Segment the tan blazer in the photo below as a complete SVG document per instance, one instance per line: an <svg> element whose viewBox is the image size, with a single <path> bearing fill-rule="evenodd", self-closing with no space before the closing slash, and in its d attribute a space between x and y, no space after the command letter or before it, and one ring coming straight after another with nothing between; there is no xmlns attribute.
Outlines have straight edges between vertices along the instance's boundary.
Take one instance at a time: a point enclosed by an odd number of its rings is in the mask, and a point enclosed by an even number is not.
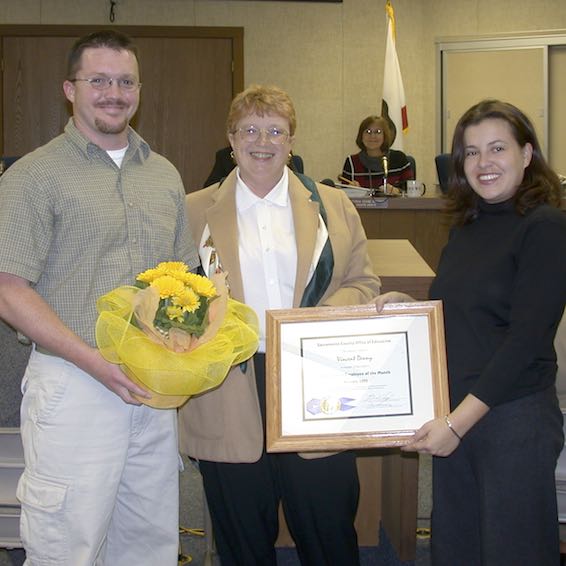
<svg viewBox="0 0 566 566"><path fill-rule="evenodd" d="M248 363L245 375L235 366L222 385L214 390L191 398L179 413L179 431L181 451L195 458L213 461L238 463L258 461L264 445L264 437L252 363ZM327 213L327 226L334 256L334 269L330 285L319 305L345 305L366 303L379 293L380 281L373 272L367 253L367 242L360 218L354 206L341 190L316 184ZM238 237L235 195L236 174L233 170L224 182L187 195L186 202L190 225L195 242L199 245L207 223L223 269L228 273L228 282L232 297L243 302L244 296L238 256ZM294 174L289 171L289 197L293 212L297 250L297 268L294 299L294 307L299 305L305 288L315 246L318 223L319 205L310 199L311 194Z"/></svg>

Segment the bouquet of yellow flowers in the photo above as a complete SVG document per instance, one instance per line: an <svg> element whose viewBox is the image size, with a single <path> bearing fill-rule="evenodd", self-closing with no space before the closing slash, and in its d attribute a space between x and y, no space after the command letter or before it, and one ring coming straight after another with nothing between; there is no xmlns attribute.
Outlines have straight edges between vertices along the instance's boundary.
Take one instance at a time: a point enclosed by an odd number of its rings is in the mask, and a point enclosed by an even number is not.
<svg viewBox="0 0 566 566"><path fill-rule="evenodd" d="M259 334L257 316L251 308L228 297L224 274L220 273L209 279L190 272L183 262L164 262L137 275L135 286L121 286L99 298L97 304L99 315L96 325L96 341L101 354L110 362L117 363L132 380L151 392L152 399L138 399L148 405L158 408L169 408L181 406L191 396L218 386L225 379L231 366L249 359L257 349Z"/></svg>

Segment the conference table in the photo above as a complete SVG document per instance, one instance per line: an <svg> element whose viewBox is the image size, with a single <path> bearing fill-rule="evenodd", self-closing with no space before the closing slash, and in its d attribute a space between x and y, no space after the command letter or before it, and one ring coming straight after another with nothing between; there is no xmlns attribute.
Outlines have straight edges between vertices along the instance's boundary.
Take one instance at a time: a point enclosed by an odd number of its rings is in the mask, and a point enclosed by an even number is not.
<svg viewBox="0 0 566 566"><path fill-rule="evenodd" d="M428 196L415 198L359 199L352 199L356 205L368 239L407 239L430 267L435 270L438 265L441 251L448 239L450 224L450 219L444 212L445 200L439 196Z"/></svg>

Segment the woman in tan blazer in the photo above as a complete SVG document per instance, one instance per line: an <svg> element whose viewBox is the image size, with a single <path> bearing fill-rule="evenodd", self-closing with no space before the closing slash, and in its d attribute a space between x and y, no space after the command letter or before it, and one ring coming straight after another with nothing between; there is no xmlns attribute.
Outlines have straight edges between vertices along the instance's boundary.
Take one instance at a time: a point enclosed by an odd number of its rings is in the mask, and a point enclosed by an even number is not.
<svg viewBox="0 0 566 566"><path fill-rule="evenodd" d="M206 273L225 270L232 297L253 306L260 318L260 345L258 353L247 364L233 368L224 383L217 389L192 398L180 412L181 449L199 462L222 566L276 565L274 546L278 531L278 506L281 501L302 565L355 565L359 562L354 520L359 492L354 453L348 452L331 455L266 454L265 447L265 310L303 306L363 304L379 294L380 282L372 271L366 248L366 239L358 213L342 191L315 183L306 177L295 175L287 166L296 127L295 109L288 95L278 88L253 85L238 95L232 103L227 122L228 134L237 166L223 182L186 196L191 229Z"/></svg>

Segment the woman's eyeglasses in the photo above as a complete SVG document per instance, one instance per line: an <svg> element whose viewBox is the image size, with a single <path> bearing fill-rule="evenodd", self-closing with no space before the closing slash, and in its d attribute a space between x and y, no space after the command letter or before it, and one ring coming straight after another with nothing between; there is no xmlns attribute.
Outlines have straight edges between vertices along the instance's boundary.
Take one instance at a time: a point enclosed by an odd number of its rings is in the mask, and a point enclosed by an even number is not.
<svg viewBox="0 0 566 566"><path fill-rule="evenodd" d="M258 128L254 126L249 126L236 129L233 133L238 133L239 136L243 141L251 143L256 142L260 137L263 132L267 140L271 143L277 145L285 143L289 137L289 133L286 130L275 127L265 128Z"/></svg>

